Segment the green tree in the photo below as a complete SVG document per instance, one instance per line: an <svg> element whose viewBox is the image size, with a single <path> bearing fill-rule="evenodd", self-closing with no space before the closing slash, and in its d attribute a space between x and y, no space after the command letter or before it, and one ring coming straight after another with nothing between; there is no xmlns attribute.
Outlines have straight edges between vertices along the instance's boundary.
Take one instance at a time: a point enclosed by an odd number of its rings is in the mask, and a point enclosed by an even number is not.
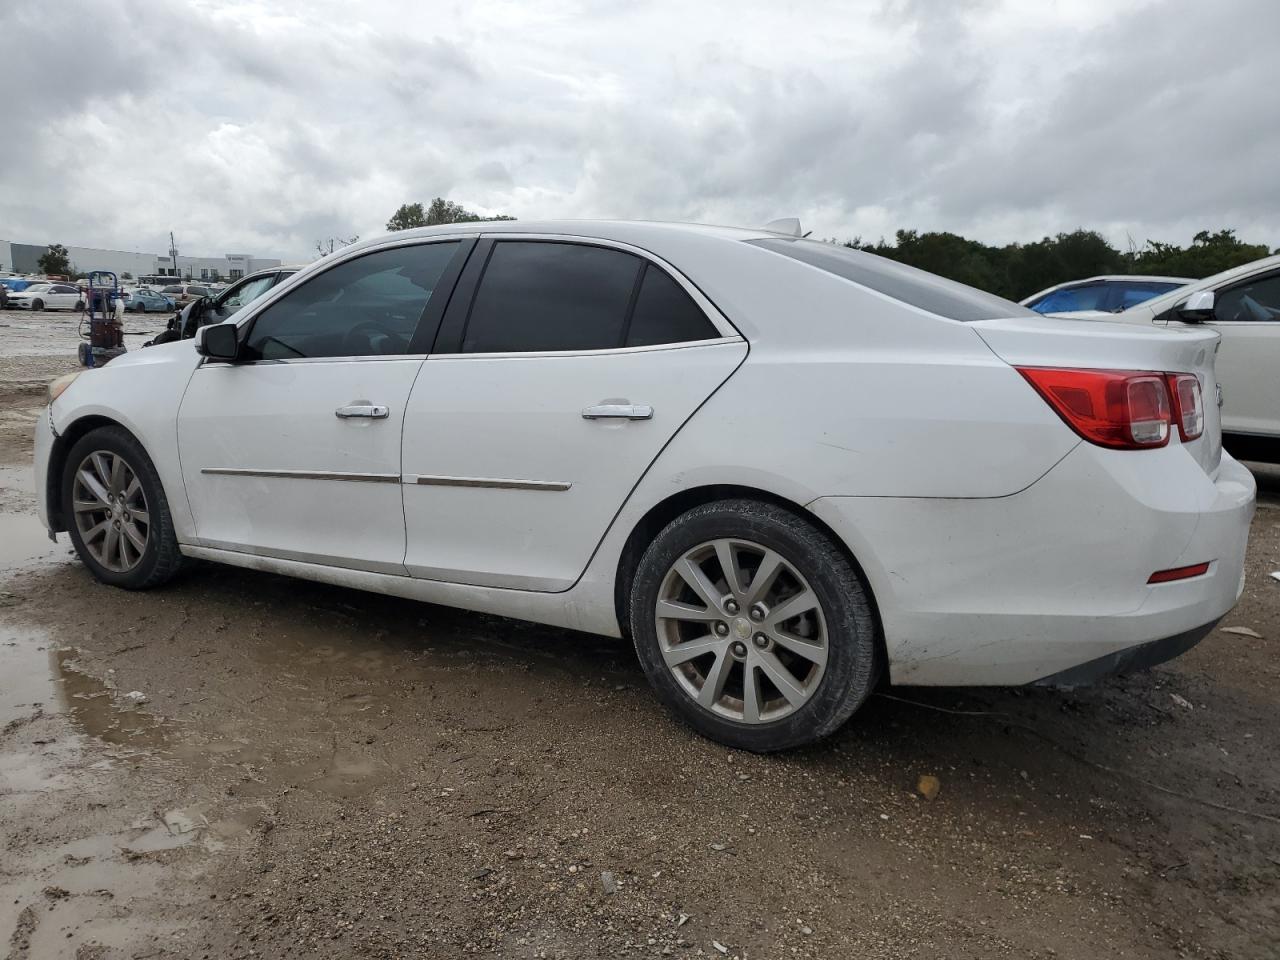
<svg viewBox="0 0 1280 960"><path fill-rule="evenodd" d="M517 219L509 215L483 216L467 209L461 205L437 196L425 210L422 203L402 204L387 223L386 230L394 231L418 227L456 223L502 221L507 221Z"/></svg>
<svg viewBox="0 0 1280 960"><path fill-rule="evenodd" d="M1132 257L1132 268L1129 272L1173 275L1199 279L1270 255L1266 245L1245 243L1239 240L1232 229L1223 229L1213 233L1203 230L1195 235L1191 245L1185 249L1151 240Z"/></svg>
<svg viewBox="0 0 1280 960"><path fill-rule="evenodd" d="M60 244L53 244L48 247L47 252L41 255L37 262L38 270L47 275L67 275L72 271L68 253L65 247Z"/></svg>
<svg viewBox="0 0 1280 960"><path fill-rule="evenodd" d="M425 212L421 203L413 203L411 204L402 204L395 212L386 225L387 231L396 231L418 227L426 226L427 224Z"/></svg>

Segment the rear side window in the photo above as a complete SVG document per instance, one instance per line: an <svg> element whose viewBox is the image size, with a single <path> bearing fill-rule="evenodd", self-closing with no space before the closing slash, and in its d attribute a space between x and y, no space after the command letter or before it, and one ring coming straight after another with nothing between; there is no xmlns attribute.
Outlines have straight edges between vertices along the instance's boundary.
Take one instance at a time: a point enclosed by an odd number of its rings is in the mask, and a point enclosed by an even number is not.
<svg viewBox="0 0 1280 960"><path fill-rule="evenodd" d="M695 341L716 338L719 334L702 311L687 293L663 269L647 263L624 343L627 347L656 345Z"/></svg>
<svg viewBox="0 0 1280 960"><path fill-rule="evenodd" d="M965 322L989 319L1034 315L1032 311L1003 298L876 255L836 245L800 239L762 238L746 242L813 266L907 304L943 317Z"/></svg>
<svg viewBox="0 0 1280 960"><path fill-rule="evenodd" d="M462 353L528 352L607 349L620 345L632 295L643 262L638 257L613 249L578 244L538 241L503 241L495 244L477 291L463 337Z"/></svg>

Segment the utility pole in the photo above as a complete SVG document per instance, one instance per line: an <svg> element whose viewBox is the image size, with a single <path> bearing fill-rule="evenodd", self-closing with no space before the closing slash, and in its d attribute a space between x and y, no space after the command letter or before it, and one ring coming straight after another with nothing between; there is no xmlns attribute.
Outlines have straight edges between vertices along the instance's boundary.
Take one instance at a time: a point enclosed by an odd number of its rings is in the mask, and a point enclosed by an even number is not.
<svg viewBox="0 0 1280 960"><path fill-rule="evenodd" d="M174 276L180 276L177 260L178 256L178 251L173 232L170 230L170 255L174 273Z"/></svg>

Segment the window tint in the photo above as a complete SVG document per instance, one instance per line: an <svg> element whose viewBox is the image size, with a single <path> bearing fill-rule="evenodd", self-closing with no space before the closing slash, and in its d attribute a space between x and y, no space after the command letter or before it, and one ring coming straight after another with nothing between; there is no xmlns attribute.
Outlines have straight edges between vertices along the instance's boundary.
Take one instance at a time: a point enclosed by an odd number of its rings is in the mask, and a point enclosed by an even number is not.
<svg viewBox="0 0 1280 960"><path fill-rule="evenodd" d="M1253 279L1217 292L1215 296L1215 320L1223 322L1243 322L1252 321L1271 322L1280 321L1280 274L1273 274Z"/></svg>
<svg viewBox="0 0 1280 960"><path fill-rule="evenodd" d="M294 359L306 357L389 356L405 354L423 311L440 276L457 249L456 241L388 249L356 258L315 275L264 310L254 322L245 345L245 359Z"/></svg>
<svg viewBox="0 0 1280 960"><path fill-rule="evenodd" d="M1026 308L997 296L876 255L833 244L798 239L764 238L745 242L795 259L871 289L902 302L944 317L964 322L1005 317L1027 316L1030 312Z"/></svg>
<svg viewBox="0 0 1280 960"><path fill-rule="evenodd" d="M1027 305L1034 311L1042 314L1077 311L1105 310L1109 292L1107 286L1100 283L1064 288L1047 294Z"/></svg>
<svg viewBox="0 0 1280 960"><path fill-rule="evenodd" d="M495 244L475 297L463 338L463 353L480 353L603 349L619 347L630 301L642 261L633 255L607 248L558 242L502 241Z"/></svg>
<svg viewBox="0 0 1280 960"><path fill-rule="evenodd" d="M720 336L703 312L686 292L664 270L650 263L645 269L645 273L625 340L625 346L641 346L684 342L715 338Z"/></svg>

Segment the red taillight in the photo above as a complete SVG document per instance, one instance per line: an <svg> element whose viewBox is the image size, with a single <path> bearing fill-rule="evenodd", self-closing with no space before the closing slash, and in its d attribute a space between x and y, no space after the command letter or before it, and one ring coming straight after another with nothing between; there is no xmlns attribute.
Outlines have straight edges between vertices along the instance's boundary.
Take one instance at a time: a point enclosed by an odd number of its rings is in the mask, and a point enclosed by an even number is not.
<svg viewBox="0 0 1280 960"><path fill-rule="evenodd" d="M1136 371L1019 367L1019 371L1071 428L1087 440L1101 446L1120 449L1142 449L1163 447L1168 441L1172 424L1169 386L1166 382L1166 374Z"/></svg>
<svg viewBox="0 0 1280 960"><path fill-rule="evenodd" d="M1203 575L1209 570L1210 562L1204 562L1198 564L1159 571L1152 574L1148 580L1148 584L1156 584L1191 578Z"/></svg>
<svg viewBox="0 0 1280 960"><path fill-rule="evenodd" d="M1170 390L1174 403L1174 419L1178 426L1181 440L1186 442L1199 438L1203 433L1204 415L1201 386L1198 378L1191 374L1171 374L1167 375Z"/></svg>

